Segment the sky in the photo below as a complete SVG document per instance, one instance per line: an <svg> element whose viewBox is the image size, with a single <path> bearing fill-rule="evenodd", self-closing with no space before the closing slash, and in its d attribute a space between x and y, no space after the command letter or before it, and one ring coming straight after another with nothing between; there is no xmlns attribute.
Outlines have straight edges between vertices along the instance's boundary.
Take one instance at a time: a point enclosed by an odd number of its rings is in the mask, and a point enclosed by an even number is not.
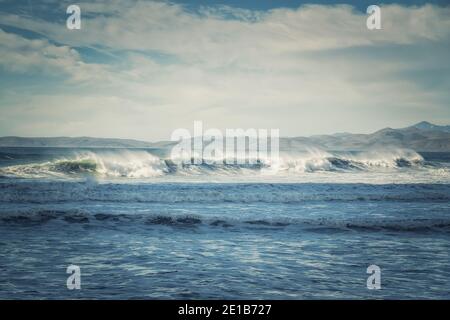
<svg viewBox="0 0 450 320"><path fill-rule="evenodd" d="M345 3L328 0L316 1L279 0L237 1L204 0L162 1L107 0L81 2L46 0L0 0L0 136L83 136L138 139L147 141L168 140L175 129L186 128L192 131L194 120L203 121L204 128L232 128L280 129L280 136L304 136L342 132L369 133L385 127L405 127L424 120L439 124L450 124L450 6L447 1L384 1L381 5L381 30L368 30L366 9L373 1L349 1ZM66 28L67 6L77 4L81 9L81 30L70 30Z"/></svg>

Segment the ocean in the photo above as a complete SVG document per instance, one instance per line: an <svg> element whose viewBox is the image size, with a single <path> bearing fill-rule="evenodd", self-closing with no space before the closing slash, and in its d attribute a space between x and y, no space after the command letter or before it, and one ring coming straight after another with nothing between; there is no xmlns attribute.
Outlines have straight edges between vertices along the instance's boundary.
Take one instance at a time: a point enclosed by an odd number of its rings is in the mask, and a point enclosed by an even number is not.
<svg viewBox="0 0 450 320"><path fill-rule="evenodd" d="M156 149L0 148L0 299L413 299L450 299L450 153L417 153L413 151L390 149L366 152L327 152L315 150L281 155L281 161L275 165L262 162L245 165L215 164L185 165L167 160L167 151ZM376 264L381 270L381 290L367 289L367 267ZM79 265L81 289L69 290L66 283L68 265Z"/></svg>

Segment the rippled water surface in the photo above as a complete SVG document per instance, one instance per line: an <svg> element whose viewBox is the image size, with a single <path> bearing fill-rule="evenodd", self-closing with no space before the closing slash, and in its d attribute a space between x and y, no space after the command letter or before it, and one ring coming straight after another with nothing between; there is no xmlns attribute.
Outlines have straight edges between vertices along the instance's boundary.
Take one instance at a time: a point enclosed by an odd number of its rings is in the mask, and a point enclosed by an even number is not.
<svg viewBox="0 0 450 320"><path fill-rule="evenodd" d="M30 160L5 159L0 166L6 175L0 178L0 298L13 299L100 298L137 299L169 298L226 299L409 298L450 298L450 184L446 180L446 159L414 167L388 168L338 172L301 172L293 182L267 180L245 183L245 174L255 177L256 173L226 172L227 181L212 182L201 173L194 182L187 178L167 179L148 177L144 180L127 178L102 179L95 175L66 172L66 176L44 176L13 174L13 169L31 163L33 168L49 161L47 156ZM81 267L81 290L68 290L66 286L66 269L71 263ZM368 290L366 269L371 263L381 267L381 290ZM395 179L397 174L410 180L394 184L390 181L365 182L361 175L376 175L377 170ZM435 179L415 181L413 170L441 170ZM312 175L337 175L339 182L315 180ZM359 176L359 181L348 181L348 175Z"/></svg>

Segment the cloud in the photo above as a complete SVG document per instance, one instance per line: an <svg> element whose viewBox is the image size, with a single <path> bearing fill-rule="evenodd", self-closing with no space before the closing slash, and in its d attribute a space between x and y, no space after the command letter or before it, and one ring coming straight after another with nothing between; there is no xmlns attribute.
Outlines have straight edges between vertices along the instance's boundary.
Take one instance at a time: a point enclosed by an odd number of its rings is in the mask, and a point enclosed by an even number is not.
<svg viewBox="0 0 450 320"><path fill-rule="evenodd" d="M420 40L430 40L434 41L447 40L450 34L450 7L440 7L429 5L418 7L405 7L397 5L385 5L382 10L383 32L371 32L365 27L366 15L356 11L349 5L324 6L320 5L305 5L295 9L275 9L265 12L252 11L223 6L219 7L203 8L197 12L187 11L180 5L163 2L119 1L112 3L100 1L95 3L80 3L83 16L83 30L75 32L65 28L64 24L57 24L35 18L23 17L12 14L0 14L2 24L26 29L41 33L58 42L74 46L98 46L126 50L152 50L176 55L187 60L207 60L211 57L228 53L240 58L251 59L258 50L264 54L275 54L379 44L388 43L405 44L414 43Z"/></svg>
<svg viewBox="0 0 450 320"><path fill-rule="evenodd" d="M401 126L420 119L450 121L449 100L450 73L447 60L450 43L450 7L433 6L409 7L390 5L382 6L382 30L370 31L366 27L367 16L346 5L308 5L293 9L282 8L265 11L246 10L223 6L203 7L195 11L167 2L134 2L117 0L113 2L80 3L82 14L82 30L67 30L63 21L29 17L3 12L0 16L3 25L31 31L46 37L30 39L15 33L0 32L1 63L9 72L59 74L66 78L70 88L66 94L28 96L26 105L35 105L32 128L44 135L50 117L61 124L52 126L51 133L89 134L98 133L104 136L118 136L155 140L167 139L174 128L191 126L194 120L202 120L210 127L247 127L280 128L282 135L312 134L339 131L371 131L383 126ZM83 52L85 48L116 57L103 63L91 62ZM25 104L23 96L11 99L13 107L26 113L32 111L19 108ZM23 127L31 120L8 111ZM58 108L60 112L53 116L36 110ZM76 116L77 105L82 112ZM74 118L80 119L75 126Z"/></svg>
<svg viewBox="0 0 450 320"><path fill-rule="evenodd" d="M27 39L21 36L11 33L7 33L0 29L0 56L1 54L0 64L3 68L11 72L22 73L37 73L50 75L54 74L66 76L68 81L80 82L104 80L108 75L104 67L96 64L87 64L82 61L78 52L74 49L65 45L53 45L48 40L42 39Z"/></svg>

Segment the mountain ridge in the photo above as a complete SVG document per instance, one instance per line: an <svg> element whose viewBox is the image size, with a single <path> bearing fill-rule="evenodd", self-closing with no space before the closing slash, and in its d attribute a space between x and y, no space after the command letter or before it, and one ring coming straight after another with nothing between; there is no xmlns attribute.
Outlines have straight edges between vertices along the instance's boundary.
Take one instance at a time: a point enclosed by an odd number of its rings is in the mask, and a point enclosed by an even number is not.
<svg viewBox="0 0 450 320"><path fill-rule="evenodd" d="M412 149L416 151L443 152L450 152L450 126L446 126L436 125L426 121L422 121L414 125L408 127L396 129L390 128L384 128L369 134L337 133L329 135L316 135L308 137L280 137L280 150L285 151L304 148L321 148L327 150L357 151L373 148L379 148L392 147ZM160 148L169 147L176 143L171 141L164 141L152 142L130 139L104 138L97 138L84 136L78 137L30 137L6 136L0 138L0 147L67 147L90 148Z"/></svg>

